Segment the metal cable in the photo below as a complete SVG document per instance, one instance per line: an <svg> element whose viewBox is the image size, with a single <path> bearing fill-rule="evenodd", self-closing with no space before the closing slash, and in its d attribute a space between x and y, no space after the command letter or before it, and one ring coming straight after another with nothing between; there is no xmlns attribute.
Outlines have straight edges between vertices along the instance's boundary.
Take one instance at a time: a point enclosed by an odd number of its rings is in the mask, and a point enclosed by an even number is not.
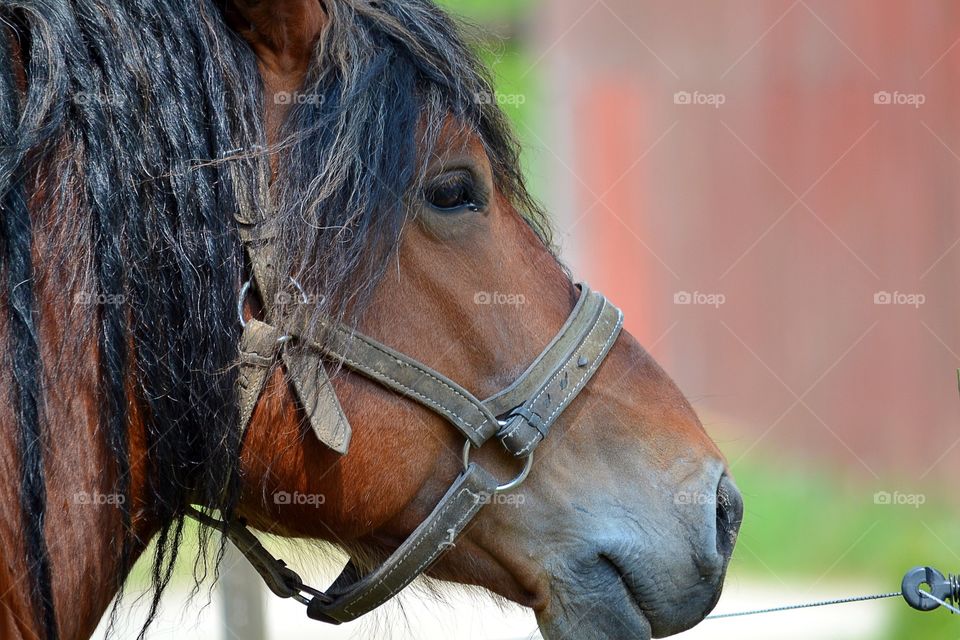
<svg viewBox="0 0 960 640"><path fill-rule="evenodd" d="M739 612L708 615L706 619L714 619L727 618L768 613L791 610L840 604L903 596L900 591L881 594L858 596L791 605L762 609Z"/></svg>
<svg viewBox="0 0 960 640"><path fill-rule="evenodd" d="M960 614L960 609L956 608L930 593L922 589L918 589L919 592L925 596L930 598L939 604L945 607L955 614Z"/></svg>

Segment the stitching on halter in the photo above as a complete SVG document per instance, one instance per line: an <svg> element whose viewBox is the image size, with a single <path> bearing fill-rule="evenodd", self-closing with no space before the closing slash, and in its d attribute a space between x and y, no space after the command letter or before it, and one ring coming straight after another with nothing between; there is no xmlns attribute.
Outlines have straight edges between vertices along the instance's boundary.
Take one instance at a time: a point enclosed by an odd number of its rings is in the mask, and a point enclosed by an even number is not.
<svg viewBox="0 0 960 640"><path fill-rule="evenodd" d="M486 408L480 401L466 395L460 390L427 369L405 359L401 359L364 335L350 332L338 326L337 331L347 339L356 339L402 366L410 369L436 382L463 400L478 413L485 423L490 421L484 410ZM475 424L460 414L448 409L450 417L455 417L466 426L470 428L478 437L483 435ZM426 397L384 372L376 371L376 373L404 388L411 391L415 396L421 398ZM344 355L343 360L354 365L360 364ZM362 365L366 371L375 371L368 365ZM440 406L435 404L431 406Z"/></svg>
<svg viewBox="0 0 960 640"><path fill-rule="evenodd" d="M570 398L578 394L591 377L593 372L598 368L604 359L598 356L581 378L557 404L554 409L544 422L548 424L565 408L564 405ZM519 456L527 453L537 439L537 435L541 435L539 431L535 431L530 440L515 454ZM601 354L608 351L618 336L618 332L612 331L610 335L600 351ZM584 342L585 345L589 336L602 324L598 322L588 335ZM583 347L578 351L576 355L580 355L583 351ZM618 323L620 318L623 315L618 313Z"/></svg>
<svg viewBox="0 0 960 640"><path fill-rule="evenodd" d="M372 588L378 588L395 571L401 566L406 559L420 547L428 536L442 520L442 516L456 503L465 492L474 497L474 505L453 525L458 531L465 520L472 516L481 505L480 494L475 493L465 486L457 495L456 500L451 501L438 513L436 518L421 538L378 580ZM439 546L436 551L428 556L416 569L414 575L419 576L425 567L435 560L445 548ZM376 608L394 596L398 592L392 592L374 603L372 608ZM352 607L358 603L362 598L358 599L343 609L346 613L353 614Z"/></svg>
<svg viewBox="0 0 960 640"><path fill-rule="evenodd" d="M465 418L427 396L406 385L388 374L377 370L364 363L355 360L343 355L343 360L357 368L362 370L372 377L387 380L393 383L411 395L419 399L442 414L450 418L459 424L467 428L478 437L482 437L483 434L478 430L476 426Z"/></svg>
<svg viewBox="0 0 960 640"><path fill-rule="evenodd" d="M462 393L462 392L448 382L438 377L426 369L406 360L399 359L393 354L386 350L380 345L374 342L361 334L349 334L354 339L360 340L369 346L403 366L410 368L423 375L437 382L476 408L476 402ZM342 332L346 333L344 329Z"/></svg>

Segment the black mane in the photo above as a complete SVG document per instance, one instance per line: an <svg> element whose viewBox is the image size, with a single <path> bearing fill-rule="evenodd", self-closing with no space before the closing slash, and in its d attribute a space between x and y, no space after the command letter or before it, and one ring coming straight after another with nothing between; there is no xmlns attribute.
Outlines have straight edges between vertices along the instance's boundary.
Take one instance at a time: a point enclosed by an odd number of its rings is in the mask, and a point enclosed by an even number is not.
<svg viewBox="0 0 960 640"><path fill-rule="evenodd" d="M70 226L48 258L72 261L72 291L107 304L74 306L70 313L86 313L98 347L99 430L113 459L116 492L129 495L129 388L146 420L151 515L164 525L156 541L150 623L169 578L183 532L183 507L192 500L230 516L239 488L237 413L235 387L238 333L237 296L245 270L234 214L240 210L275 214L280 273L293 275L324 299L316 312L339 318L361 311L398 241L409 199L420 190L424 164L449 116L481 136L501 189L541 232L546 228L522 181L516 145L501 112L490 103L491 83L450 19L427 0L328 1L331 22L319 44L307 82L276 149L266 149L261 83L252 51L223 21L217 0L0 0L0 245L5 364L14 373L9 402L14 409L20 464L20 505L27 558L35 613L47 639L56 637L49 559L43 533L46 500L42 449L53 428L39 410L47 394L38 344L39 308L32 258L40 217ZM124 576L136 541L128 536L116 545L122 551ZM280 153L278 182L270 187L268 153ZM129 532L130 500L123 501L124 531Z"/></svg>

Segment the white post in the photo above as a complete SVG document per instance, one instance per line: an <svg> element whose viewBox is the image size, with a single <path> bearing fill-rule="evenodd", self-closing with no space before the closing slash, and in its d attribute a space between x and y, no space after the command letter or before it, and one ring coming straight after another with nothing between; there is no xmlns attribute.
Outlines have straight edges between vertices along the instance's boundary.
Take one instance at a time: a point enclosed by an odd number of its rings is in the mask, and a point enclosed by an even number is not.
<svg viewBox="0 0 960 640"><path fill-rule="evenodd" d="M222 640L268 640L265 622L264 597L262 584L259 576L234 547L228 543L221 566L221 573L219 584L222 617Z"/></svg>

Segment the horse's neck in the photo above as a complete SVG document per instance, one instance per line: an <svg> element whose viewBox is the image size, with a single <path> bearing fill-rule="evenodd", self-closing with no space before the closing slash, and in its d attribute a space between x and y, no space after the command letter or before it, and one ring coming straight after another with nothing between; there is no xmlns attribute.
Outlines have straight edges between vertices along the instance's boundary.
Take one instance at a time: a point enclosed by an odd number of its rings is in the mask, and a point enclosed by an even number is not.
<svg viewBox="0 0 960 640"><path fill-rule="evenodd" d="M115 594L121 577L122 520L118 502L125 499L114 494L114 468L98 423L96 332L84 326L84 315L94 313L95 305L73 314L62 306L72 304L72 294L50 293L47 285L41 285L41 345L44 365L43 420L48 437L44 457L47 498L45 527L59 634L65 640L90 637ZM3 546L5 561L0 570L0 638L36 638L26 576L33 569L26 566L18 498L17 444L11 405L0 399L0 445L3 464L0 469L5 478L0 484L0 542ZM142 504L131 504L139 540L148 540L154 531L136 516ZM133 461L132 490L135 495L142 493L143 462ZM10 389L11 380L6 367L0 374L0 388ZM63 283L51 273L37 280ZM133 550L134 556L142 551L141 544Z"/></svg>
<svg viewBox="0 0 960 640"><path fill-rule="evenodd" d="M63 639L89 637L115 594L121 576L120 551L123 547L122 522L117 497L114 493L112 474L105 454L102 436L96 433L96 404L93 400L93 379L84 380L82 390L74 387L77 398L71 402L58 401L55 410L60 416L48 423L62 434L55 437L47 466L48 507L46 528L59 631Z"/></svg>
<svg viewBox="0 0 960 640"><path fill-rule="evenodd" d="M113 493L114 469L98 421L96 304L78 308L76 294L93 287L78 285L83 268L75 224L60 218L61 212L44 201L42 179L28 188L29 198L42 204L31 206L34 290L39 311L39 340L43 365L42 388L37 390L44 435L43 454L46 495L45 536L60 639L89 638L113 598L121 579L122 517ZM29 565L20 502L20 446L12 390L14 386L8 352L0 368L0 560L0 639L39 638L30 590L30 577L37 569ZM18 38L0 32L12 47L12 63L22 91L27 87ZM0 344L4 343L11 328L7 314L6 283L0 281ZM143 494L143 460L133 461L131 488L133 495ZM154 530L135 517L136 540L149 540ZM142 544L131 549L133 557L142 551ZM132 504L134 513L141 506Z"/></svg>

